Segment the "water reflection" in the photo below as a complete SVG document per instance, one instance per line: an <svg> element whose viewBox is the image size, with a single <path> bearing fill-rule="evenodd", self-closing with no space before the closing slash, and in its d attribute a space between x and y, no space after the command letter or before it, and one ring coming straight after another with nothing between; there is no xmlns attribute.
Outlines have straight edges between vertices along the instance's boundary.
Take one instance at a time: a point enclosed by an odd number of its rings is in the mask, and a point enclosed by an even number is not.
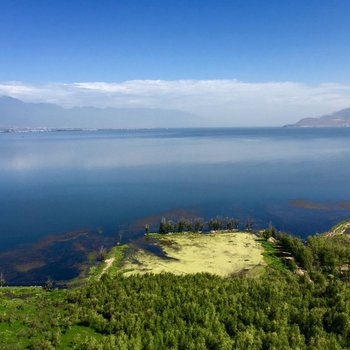
<svg viewBox="0 0 350 350"><path fill-rule="evenodd" d="M114 138L107 132L99 132L99 138L95 137L97 132L74 133L70 132L69 137L62 137L62 133L47 133L50 135L25 134L20 138L11 134L0 134L0 162L2 171L20 171L57 168L79 168L88 169L126 167L166 164L206 164L252 162L287 161L302 161L350 155L350 142L348 138L325 138L323 134L319 137L314 137L295 140L291 135L284 137L272 137L268 134L242 134L232 131L231 134L220 137L203 135L195 137L177 135L168 137L159 132L164 137L141 137L131 134L127 137L121 137L117 132Z"/></svg>

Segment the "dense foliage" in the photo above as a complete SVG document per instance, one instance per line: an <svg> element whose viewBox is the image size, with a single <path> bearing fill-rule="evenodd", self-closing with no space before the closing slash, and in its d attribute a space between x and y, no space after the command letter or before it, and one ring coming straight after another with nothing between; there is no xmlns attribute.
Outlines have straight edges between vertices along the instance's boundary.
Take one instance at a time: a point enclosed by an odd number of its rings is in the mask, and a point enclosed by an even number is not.
<svg viewBox="0 0 350 350"><path fill-rule="evenodd" d="M322 287L298 278L288 273L284 275L273 273L259 279L235 278L228 280L204 274L180 277L169 274L164 275L121 277L114 281L107 277L100 283L71 293L68 300L75 323L92 328L96 333L105 335L104 344L113 344L116 348L145 349L301 349L342 349L349 346L350 336L349 328L350 300L349 289L339 281L332 281ZM86 345L91 344L91 338Z"/></svg>
<svg viewBox="0 0 350 350"><path fill-rule="evenodd" d="M298 266L299 266L311 275L320 274L320 273L329 277L331 276L350 281L350 235L336 235L332 236L322 235L309 236L304 244L300 238L283 233L279 233L275 232L274 237L278 239L278 242L282 248L291 254Z"/></svg>
<svg viewBox="0 0 350 350"><path fill-rule="evenodd" d="M300 349L350 349L350 286L346 273L341 268L349 259L349 238L344 236L335 237L317 236L308 239L305 245L300 239L279 234L279 244L292 255L298 265L305 269L305 275L299 276L292 271L268 269L261 277L251 278L235 276L227 279L207 274L176 276L169 274L124 277L119 275L114 279L105 274L99 282L89 283L85 286L65 291L43 292L22 299L9 296L6 288L2 288L0 332L6 332L7 337L0 339L0 348L17 348L48 349L53 348L104 349ZM11 342L11 331L14 336L19 333L23 343Z"/></svg>
<svg viewBox="0 0 350 350"><path fill-rule="evenodd" d="M317 236L310 236L307 241L307 246L311 252L313 257L313 268L319 270L324 273L332 274L341 278L349 280L350 274L349 275L350 255L350 239L349 235L340 235L329 237L322 235Z"/></svg>

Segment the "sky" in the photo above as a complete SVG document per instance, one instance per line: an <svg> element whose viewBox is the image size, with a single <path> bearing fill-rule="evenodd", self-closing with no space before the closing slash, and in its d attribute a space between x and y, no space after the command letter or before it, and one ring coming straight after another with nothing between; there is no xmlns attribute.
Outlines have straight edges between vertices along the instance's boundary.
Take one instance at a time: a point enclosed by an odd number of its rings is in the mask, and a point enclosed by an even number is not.
<svg viewBox="0 0 350 350"><path fill-rule="evenodd" d="M350 107L350 1L346 0L230 0L119 0L69 0L0 0L0 95L8 95L29 102L53 102L63 106L86 105L102 107L143 107L180 109L202 116L208 125L227 126L279 125L310 116L315 116Z"/></svg>

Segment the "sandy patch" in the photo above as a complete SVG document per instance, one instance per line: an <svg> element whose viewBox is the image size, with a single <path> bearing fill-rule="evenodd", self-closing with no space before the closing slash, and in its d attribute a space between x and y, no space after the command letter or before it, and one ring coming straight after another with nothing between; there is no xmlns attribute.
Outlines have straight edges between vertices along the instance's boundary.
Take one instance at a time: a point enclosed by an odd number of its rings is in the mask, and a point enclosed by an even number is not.
<svg viewBox="0 0 350 350"><path fill-rule="evenodd" d="M123 269L126 275L151 272L155 273L170 272L176 274L187 274L203 272L226 276L245 270L249 270L257 266L266 265L262 257L263 249L252 234L240 232L223 232L225 233L205 234L177 234L162 236L157 240L168 258L161 258L153 254L140 250L125 262Z"/></svg>

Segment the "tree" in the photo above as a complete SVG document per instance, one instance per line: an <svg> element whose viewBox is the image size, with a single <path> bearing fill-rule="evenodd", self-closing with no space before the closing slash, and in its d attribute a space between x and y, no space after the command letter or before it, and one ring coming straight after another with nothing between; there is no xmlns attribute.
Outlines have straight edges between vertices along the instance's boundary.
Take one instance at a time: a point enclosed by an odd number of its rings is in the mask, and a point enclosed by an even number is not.
<svg viewBox="0 0 350 350"><path fill-rule="evenodd" d="M166 227L167 233L174 232L175 230L175 225L173 221L172 220L168 220L167 222L166 220Z"/></svg>
<svg viewBox="0 0 350 350"><path fill-rule="evenodd" d="M167 220L163 217L161 220L159 228L159 233L162 234L166 234L170 232L173 232L175 228L175 226L173 222L169 220Z"/></svg>
<svg viewBox="0 0 350 350"><path fill-rule="evenodd" d="M248 218L245 224L245 227L246 231L251 231L254 224L254 221L250 218Z"/></svg>
<svg viewBox="0 0 350 350"><path fill-rule="evenodd" d="M149 233L150 228L149 224L145 224L144 229L146 234Z"/></svg>
<svg viewBox="0 0 350 350"><path fill-rule="evenodd" d="M186 219L185 222L185 230L188 232L192 232L194 230L194 226L191 220L190 219Z"/></svg>
<svg viewBox="0 0 350 350"><path fill-rule="evenodd" d="M276 238L277 234L277 229L270 223L268 228L263 231L262 233L262 237L266 239L269 239L271 237Z"/></svg>
<svg viewBox="0 0 350 350"><path fill-rule="evenodd" d="M226 223L225 221L226 227L229 230L235 229L238 229L239 224L239 220L235 218L226 218Z"/></svg>
<svg viewBox="0 0 350 350"><path fill-rule="evenodd" d="M164 234L168 233L166 231L166 219L163 217L160 222L159 227L159 232L160 234Z"/></svg>
<svg viewBox="0 0 350 350"><path fill-rule="evenodd" d="M119 240L117 241L117 245L120 245L122 242L122 238L123 234L121 233L119 233Z"/></svg>
<svg viewBox="0 0 350 350"><path fill-rule="evenodd" d="M2 271L0 274L0 287L3 287L4 286L6 282L4 278Z"/></svg>
<svg viewBox="0 0 350 350"><path fill-rule="evenodd" d="M222 219L221 219L217 217L213 219L210 219L208 222L208 226L210 230L212 230L216 231L222 228L223 224L223 223Z"/></svg>
<svg viewBox="0 0 350 350"><path fill-rule="evenodd" d="M98 255L98 259L99 261L103 261L105 260L107 256L107 252L104 246L102 244L99 248Z"/></svg>
<svg viewBox="0 0 350 350"><path fill-rule="evenodd" d="M177 223L175 226L176 226L176 230L177 232L181 232L185 231L186 225L186 220L183 218L181 218Z"/></svg>
<svg viewBox="0 0 350 350"><path fill-rule="evenodd" d="M47 291L52 291L54 286L54 283L52 279L50 278L52 277L48 277L47 281L46 282L44 287L43 288Z"/></svg>
<svg viewBox="0 0 350 350"><path fill-rule="evenodd" d="M159 227L159 233L161 234L165 234L169 232L170 232L169 229L169 223L164 216L161 220Z"/></svg>
<svg viewBox="0 0 350 350"><path fill-rule="evenodd" d="M203 231L204 227L204 222L202 218L198 218L194 219L193 225L193 229L195 232L199 232Z"/></svg>

